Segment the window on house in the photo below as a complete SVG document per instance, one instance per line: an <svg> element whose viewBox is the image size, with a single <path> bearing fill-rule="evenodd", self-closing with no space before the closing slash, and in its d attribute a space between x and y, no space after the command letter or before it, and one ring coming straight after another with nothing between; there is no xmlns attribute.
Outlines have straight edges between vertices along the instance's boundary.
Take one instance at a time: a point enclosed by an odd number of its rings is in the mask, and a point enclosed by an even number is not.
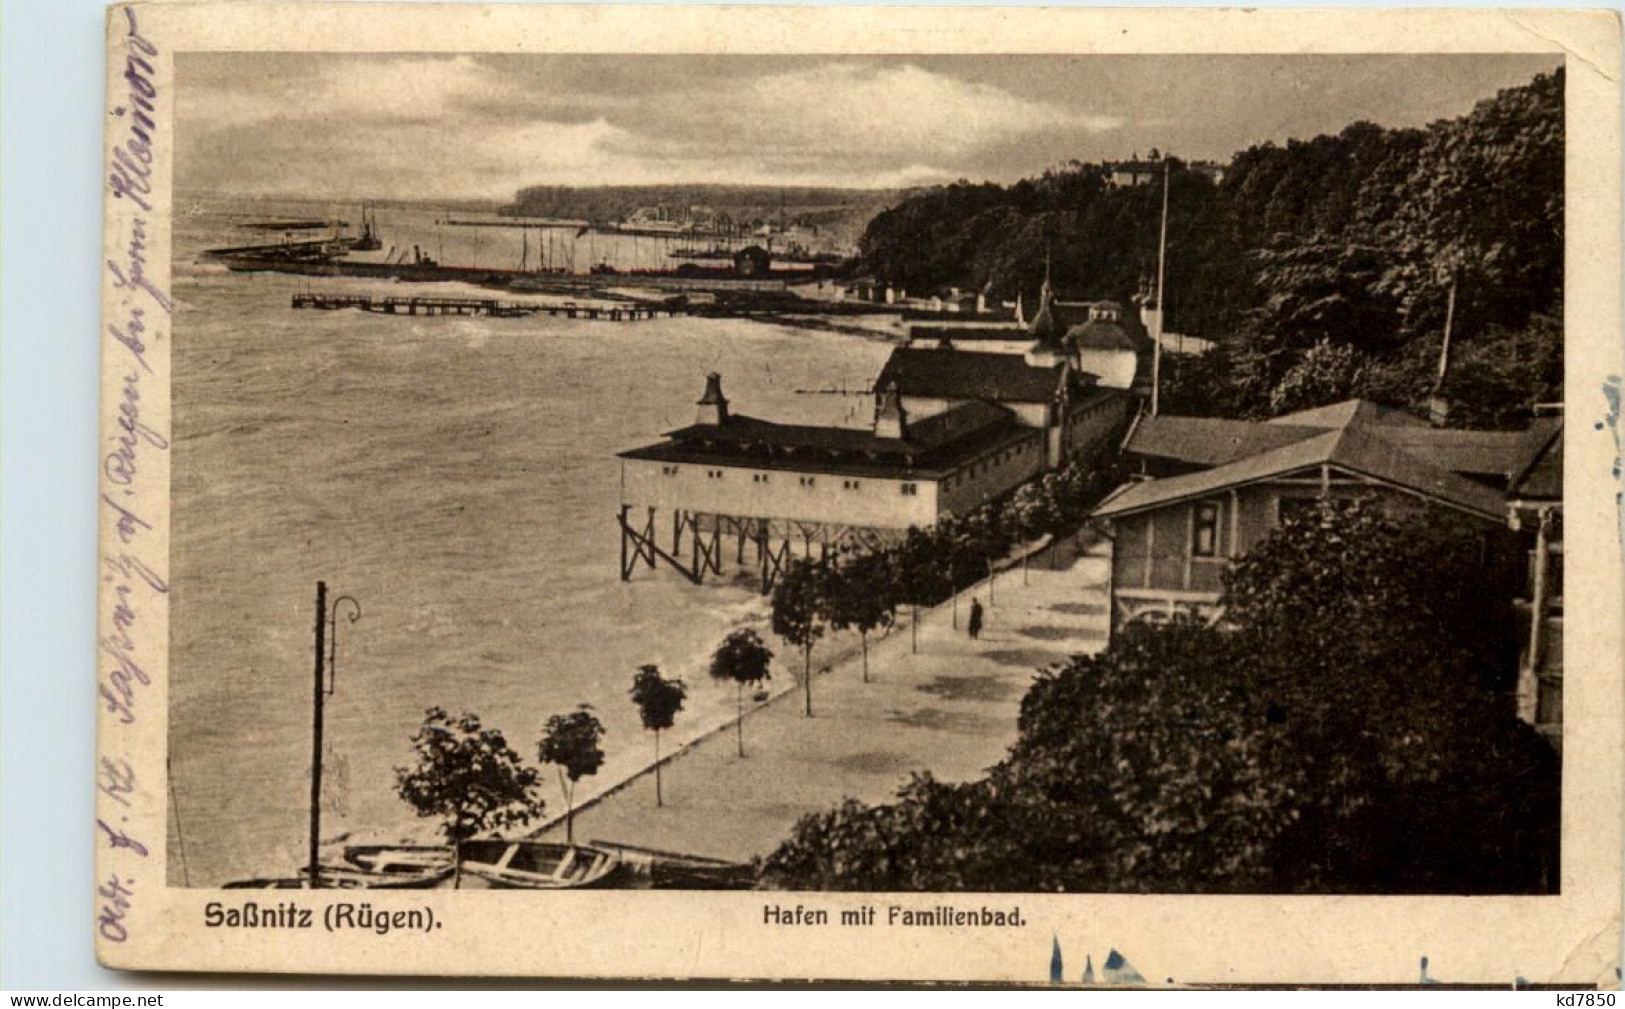
<svg viewBox="0 0 1625 1009"><path fill-rule="evenodd" d="M1192 535L1192 554L1196 557L1216 557L1218 540L1219 505L1215 502L1201 502L1196 505Z"/></svg>
<svg viewBox="0 0 1625 1009"><path fill-rule="evenodd" d="M815 477L804 476L800 478L800 485L804 487L811 487L815 485Z"/></svg>
<svg viewBox="0 0 1625 1009"><path fill-rule="evenodd" d="M900 489L902 494L908 496L917 495L917 484L911 483L902 483Z"/></svg>
<svg viewBox="0 0 1625 1009"><path fill-rule="evenodd" d="M859 480L843 480L843 488L849 490L856 490L859 486Z"/></svg>

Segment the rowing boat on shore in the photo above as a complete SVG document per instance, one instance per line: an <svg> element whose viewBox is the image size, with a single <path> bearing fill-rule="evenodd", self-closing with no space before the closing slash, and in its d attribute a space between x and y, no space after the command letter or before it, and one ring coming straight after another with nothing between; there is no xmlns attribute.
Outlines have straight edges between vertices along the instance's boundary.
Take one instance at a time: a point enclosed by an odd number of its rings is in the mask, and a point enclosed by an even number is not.
<svg viewBox="0 0 1625 1009"><path fill-rule="evenodd" d="M452 867L453 851L447 846L405 845L362 845L345 847L342 859L364 872L403 879L433 873L443 873Z"/></svg>
<svg viewBox="0 0 1625 1009"><path fill-rule="evenodd" d="M463 884L502 889L563 889L610 887L622 874L625 864L610 852L594 847L534 841L483 840L464 842L459 846Z"/></svg>
<svg viewBox="0 0 1625 1009"><path fill-rule="evenodd" d="M701 890L740 890L753 888L757 879L754 865L704 856L673 852L610 841L594 839L593 845L612 852L627 865L631 888Z"/></svg>
<svg viewBox="0 0 1625 1009"><path fill-rule="evenodd" d="M319 889L432 889L451 873L451 866L449 860L444 867L410 874L402 872L379 873L341 866L321 866ZM302 874L297 876L253 878L228 882L222 886L226 889L313 889L309 875Z"/></svg>

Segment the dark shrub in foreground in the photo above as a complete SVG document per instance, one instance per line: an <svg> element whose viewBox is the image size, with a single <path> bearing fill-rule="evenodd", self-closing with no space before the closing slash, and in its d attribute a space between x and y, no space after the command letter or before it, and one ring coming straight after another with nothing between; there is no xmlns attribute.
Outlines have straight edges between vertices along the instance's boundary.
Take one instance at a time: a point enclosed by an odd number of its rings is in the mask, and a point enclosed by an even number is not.
<svg viewBox="0 0 1625 1009"><path fill-rule="evenodd" d="M916 775L887 806L853 803L803 819L762 868L767 886L817 889L1196 892L1550 893L1557 885L1559 762L1550 747L1515 716L1497 674L1516 659L1501 628L1479 622L1502 618L1503 600L1470 576L1482 556L1482 541L1433 515L1391 520L1369 504L1326 505L1282 528L1239 565L1229 586L1227 623L1221 629L1186 618L1158 627L1125 627L1100 656L1076 658L1040 674L1022 703L1018 739L1007 758L974 783L949 784Z"/></svg>

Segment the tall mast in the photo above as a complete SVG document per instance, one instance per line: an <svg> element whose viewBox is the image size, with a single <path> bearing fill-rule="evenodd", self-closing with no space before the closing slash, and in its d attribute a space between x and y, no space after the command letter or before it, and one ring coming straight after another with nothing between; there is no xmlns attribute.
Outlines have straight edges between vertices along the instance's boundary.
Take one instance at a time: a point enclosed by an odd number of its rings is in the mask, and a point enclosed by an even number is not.
<svg viewBox="0 0 1625 1009"><path fill-rule="evenodd" d="M1160 364L1165 313L1164 289L1167 227L1168 216L1170 159L1165 155L1163 160L1164 178L1158 257L1155 324L1151 402L1151 412L1153 416L1158 416L1160 404Z"/></svg>

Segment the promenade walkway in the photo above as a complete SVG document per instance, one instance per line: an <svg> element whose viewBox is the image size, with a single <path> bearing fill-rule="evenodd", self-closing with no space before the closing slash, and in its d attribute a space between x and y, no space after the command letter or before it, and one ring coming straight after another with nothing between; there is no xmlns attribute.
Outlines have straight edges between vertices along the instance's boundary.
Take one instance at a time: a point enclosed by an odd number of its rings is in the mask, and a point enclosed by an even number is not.
<svg viewBox="0 0 1625 1009"><path fill-rule="evenodd" d="M834 807L847 796L871 803L888 801L913 771L928 770L940 780L971 780L1002 758L1015 738L1019 705L1038 668L1105 646L1108 619L1106 542L1077 555L1069 540L1055 547L1054 567L1048 553L1033 557L1025 586L1020 566L999 574L992 606L985 581L960 595L960 630L953 630L948 604L922 612L918 654L912 654L907 621L885 638L870 642L871 683L862 683L860 659L855 656L814 677L812 719L803 715L800 689L785 692L744 716L745 758L738 757L732 723L668 759L663 768L664 807L655 806L653 771L644 772L577 810L574 837L739 860L772 852L802 815ZM986 607L981 639L971 642L963 628L972 595ZM539 836L563 839L563 823L553 823Z"/></svg>

